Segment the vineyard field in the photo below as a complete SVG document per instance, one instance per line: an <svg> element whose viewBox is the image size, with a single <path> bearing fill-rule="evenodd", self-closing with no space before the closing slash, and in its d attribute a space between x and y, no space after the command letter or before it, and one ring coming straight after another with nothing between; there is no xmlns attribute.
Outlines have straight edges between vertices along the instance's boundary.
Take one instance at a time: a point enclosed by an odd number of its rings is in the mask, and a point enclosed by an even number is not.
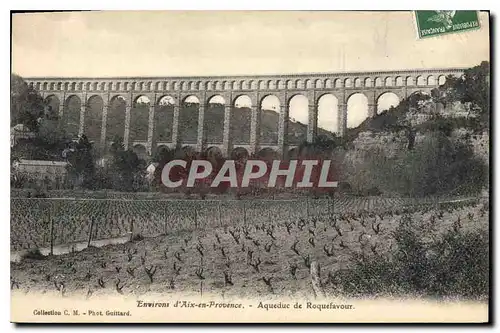
<svg viewBox="0 0 500 333"><path fill-rule="evenodd" d="M11 199L11 250L15 251L32 248L50 247L51 231L53 246L87 241L93 224L91 240L98 240L122 237L133 231L145 237L151 237L174 232L195 230L201 228L211 228L242 223L250 225L279 222L314 217L321 219L337 214L365 211L373 212L402 209L419 205L436 204L430 199L417 201L407 198L359 197L343 197L331 199L254 200L138 200L116 199L67 199L59 198L37 199L15 198Z"/></svg>
<svg viewBox="0 0 500 333"><path fill-rule="evenodd" d="M411 210L398 207L377 209L377 213L364 210L364 204L355 212L347 212L351 203L338 201L333 215L324 214L327 208L321 205L299 206L297 202L267 202L268 209L241 202L192 202L193 207L173 201L167 206L162 202L64 201L64 205L71 203L72 210L65 209L66 215L59 216L61 223L71 222L74 229L66 229L61 237L83 238L88 231L84 222L91 217L100 219L97 225L108 219L114 222L97 229L97 237L105 237L127 231L128 219L134 219L138 228L154 236L118 245L110 245L99 248L91 247L79 252L36 259L27 258L18 263L11 263L11 287L26 292L37 291L83 297L112 293L138 296L154 293L165 295L180 293L185 296L199 296L201 292L227 297L289 297L310 298L312 293L309 270L312 261L316 261L321 267L323 283L329 293L335 293L336 273L349 267L358 256L388 258L395 248L393 233L404 217L409 216L415 221L425 222L425 228L420 231L424 237L436 237L460 225L460 233L475 230L488 230L489 212L484 204L457 202L437 207L420 205ZM56 212L61 202L33 200L32 213L43 214L46 203ZM221 205L222 218L217 217L219 204ZM46 228L45 221L38 228ZM166 231L164 220L167 215ZM177 215L169 215L174 210Z"/></svg>

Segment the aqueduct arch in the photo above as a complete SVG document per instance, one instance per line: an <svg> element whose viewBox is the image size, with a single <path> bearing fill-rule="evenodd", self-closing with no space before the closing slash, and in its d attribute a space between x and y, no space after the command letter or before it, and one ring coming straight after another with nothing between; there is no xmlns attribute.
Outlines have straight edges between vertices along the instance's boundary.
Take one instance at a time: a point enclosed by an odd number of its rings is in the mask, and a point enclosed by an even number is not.
<svg viewBox="0 0 500 333"><path fill-rule="evenodd" d="M214 142L227 157L234 147L241 146L254 155L264 147L271 147L282 155L289 151L293 145L288 138L290 129L295 129L296 123L290 124L290 100L297 95L304 95L308 100L307 111L302 111L301 116L306 140L311 142L317 133L318 121L328 121L328 130L332 131L336 122L338 134L345 135L348 115L347 109L349 97L357 93L366 96L368 118L376 115L379 99L385 93L392 92L401 100L416 91L430 91L445 82L447 75L461 76L464 68L444 68L388 71L380 72L355 72L246 76L168 77L63 78L43 77L25 78L26 82L36 88L54 112L64 119L67 99L71 96L70 116L76 119L77 107L76 98L80 99L80 115L78 122L78 134L85 133L104 148L116 136L121 136L126 148L132 148L139 144L145 147L148 154L161 144L170 148L188 146L202 150L212 143L206 138L210 125L205 122L212 110L210 101L215 95L224 98L223 110L220 104L218 128L222 128L222 142ZM230 127L236 118L244 114L247 121L237 120L248 125L243 136L241 130ZM333 96L328 107L321 106L322 95ZM272 95L276 97L271 107L264 103L265 98ZM137 109L137 98L146 98L149 102ZM239 106L241 96L247 96L244 106ZM199 104L189 102L190 95L196 97ZM139 127L136 119L141 114ZM237 141L240 135L246 139ZM336 112L335 116L327 114ZM246 113L240 112L243 107Z"/></svg>

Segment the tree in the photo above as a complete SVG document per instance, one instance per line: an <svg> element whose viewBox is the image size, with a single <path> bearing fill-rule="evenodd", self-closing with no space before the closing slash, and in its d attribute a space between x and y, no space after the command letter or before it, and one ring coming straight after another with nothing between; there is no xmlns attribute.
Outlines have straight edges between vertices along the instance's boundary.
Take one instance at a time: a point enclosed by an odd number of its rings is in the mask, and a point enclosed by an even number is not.
<svg viewBox="0 0 500 333"><path fill-rule="evenodd" d="M150 161L157 164L153 175L152 184L153 186L161 188L161 174L164 167L167 163L176 158L178 151L169 149L168 147L157 149Z"/></svg>
<svg viewBox="0 0 500 333"><path fill-rule="evenodd" d="M313 142L309 142L303 141L299 146L299 155L304 157L306 156L313 157L324 156L322 155L329 156L334 150L334 149L345 144L345 139L336 135L334 132L331 137L324 135L318 135L314 138Z"/></svg>
<svg viewBox="0 0 500 333"><path fill-rule="evenodd" d="M119 136L115 136L113 139L110 149L110 151L113 155L114 154L120 151L124 151L124 147L123 138L122 138Z"/></svg>
<svg viewBox="0 0 500 333"><path fill-rule="evenodd" d="M43 117L44 118L39 118L38 127L34 137L19 139L16 144L11 150L11 155L24 159L45 160L63 160L66 158L61 155L64 149L68 148L72 141L66 134L64 130L60 127L57 120L54 120Z"/></svg>
<svg viewBox="0 0 500 333"><path fill-rule="evenodd" d="M145 186L145 161L139 158L136 153L131 150L124 150L123 139L116 136L111 147L111 154L112 156L110 166L108 171L109 175L112 179L112 185L114 189L128 191L139 191L144 184Z"/></svg>
<svg viewBox="0 0 500 333"><path fill-rule="evenodd" d="M437 99L444 104L452 102L458 101L465 105L469 108L469 112L479 117L481 123L483 128L489 128L489 122L490 106L489 102L490 80L490 67L489 62L484 61L479 65L464 71L464 75L460 77L448 76L445 83L440 87L441 93Z"/></svg>
<svg viewBox="0 0 500 333"><path fill-rule="evenodd" d="M19 76L15 74L11 74L11 126L18 124L24 124L32 131L36 131L38 128L38 119L44 114L45 106L42 98L32 86L28 86L24 80Z"/></svg>
<svg viewBox="0 0 500 333"><path fill-rule="evenodd" d="M63 151L63 157L66 157L68 163L68 169L69 173L74 179L77 185L83 185L84 187L91 188L95 186L95 166L92 151L92 144L85 135L82 135L77 142L72 144Z"/></svg>
<svg viewBox="0 0 500 333"><path fill-rule="evenodd" d="M52 160L62 160L63 158L61 154L71 141L59 123L58 115L54 113L50 106L44 104L43 99L32 86L28 86L22 78L15 74L11 74L11 125L22 124L28 127L31 131L35 133L35 137L18 140L17 144L12 149L11 154L23 159Z"/></svg>
<svg viewBox="0 0 500 333"><path fill-rule="evenodd" d="M62 142L70 142L73 140L67 134L63 127L59 123L59 119L48 116L44 116L38 119L38 129L36 134L36 138L41 142L47 145L56 145Z"/></svg>
<svg viewBox="0 0 500 333"><path fill-rule="evenodd" d="M165 164L167 163L175 157L175 150L172 150L166 147L164 148L158 149L154 154L151 159L151 162L156 162L161 164Z"/></svg>
<svg viewBox="0 0 500 333"><path fill-rule="evenodd" d="M428 95L424 93L419 92L415 92L417 93L414 93L408 97L408 103L407 107L412 108L420 109L424 106L431 100L431 96Z"/></svg>

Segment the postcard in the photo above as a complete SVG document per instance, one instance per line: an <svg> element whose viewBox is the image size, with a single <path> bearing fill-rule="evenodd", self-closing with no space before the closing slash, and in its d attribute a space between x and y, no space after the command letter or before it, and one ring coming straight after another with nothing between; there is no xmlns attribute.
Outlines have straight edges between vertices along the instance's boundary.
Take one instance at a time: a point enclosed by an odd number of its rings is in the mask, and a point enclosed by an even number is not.
<svg viewBox="0 0 500 333"><path fill-rule="evenodd" d="M13 12L10 135L11 188L10 255L11 322L21 323L489 323L490 268L490 16L488 11L411 11L129 11Z"/></svg>

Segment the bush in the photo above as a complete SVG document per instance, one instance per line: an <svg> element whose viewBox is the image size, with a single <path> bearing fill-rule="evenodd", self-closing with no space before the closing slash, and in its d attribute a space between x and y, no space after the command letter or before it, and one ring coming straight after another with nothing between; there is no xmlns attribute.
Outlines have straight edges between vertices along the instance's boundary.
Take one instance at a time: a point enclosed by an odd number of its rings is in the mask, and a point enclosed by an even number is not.
<svg viewBox="0 0 500 333"><path fill-rule="evenodd" d="M445 117L438 115L433 117L427 121L421 124L416 127L419 131L425 132L434 131L438 131L446 135L446 136L450 136L454 130L463 128L472 130L473 133L482 133L484 128L480 122L480 119L472 117Z"/></svg>
<svg viewBox="0 0 500 333"><path fill-rule="evenodd" d="M487 231L463 232L455 228L445 233L442 237L426 240L421 236L426 234L419 228L422 226L415 225L410 217L406 216L393 234L394 239L397 246L387 257L377 256L366 257L362 256L357 256L352 267L338 272L335 277L333 282L345 293L352 296L380 295L405 296L419 295L442 298L449 297L458 297L468 299L483 299L488 296L489 288L489 245Z"/></svg>
<svg viewBox="0 0 500 333"><path fill-rule="evenodd" d="M378 196L382 194L382 193L379 189L378 187L373 187L369 188L366 192L366 195L369 196Z"/></svg>
<svg viewBox="0 0 500 333"><path fill-rule="evenodd" d="M368 151L352 152L352 158L344 161L344 168L347 172L344 176L351 185L354 193L365 195L375 189L385 194L418 197L423 196L449 194L454 195L477 195L487 183L487 167L483 160L475 156L470 146L462 143L453 141L440 132L435 132L425 137L423 142L417 145L411 150L398 151L394 157L387 157L382 149L372 149Z"/></svg>
<svg viewBox="0 0 500 333"><path fill-rule="evenodd" d="M338 184L338 188L339 192L350 194L352 191L352 186L347 182L343 182L341 180Z"/></svg>
<svg viewBox="0 0 500 333"><path fill-rule="evenodd" d="M25 252L21 254L21 261L27 259L38 260L42 260L46 258L46 256L42 254L38 248L32 248L34 249L30 249Z"/></svg>
<svg viewBox="0 0 500 333"><path fill-rule="evenodd" d="M144 236L139 232L135 232L131 235L130 240L132 242L138 242L144 240Z"/></svg>
<svg viewBox="0 0 500 333"><path fill-rule="evenodd" d="M400 191L406 188L406 195L421 196L447 194L478 194L486 183L487 170L484 162L474 156L471 148L461 143L455 143L441 133L437 132L427 137L424 142L413 150L404 153L396 160L395 179L400 187Z"/></svg>

